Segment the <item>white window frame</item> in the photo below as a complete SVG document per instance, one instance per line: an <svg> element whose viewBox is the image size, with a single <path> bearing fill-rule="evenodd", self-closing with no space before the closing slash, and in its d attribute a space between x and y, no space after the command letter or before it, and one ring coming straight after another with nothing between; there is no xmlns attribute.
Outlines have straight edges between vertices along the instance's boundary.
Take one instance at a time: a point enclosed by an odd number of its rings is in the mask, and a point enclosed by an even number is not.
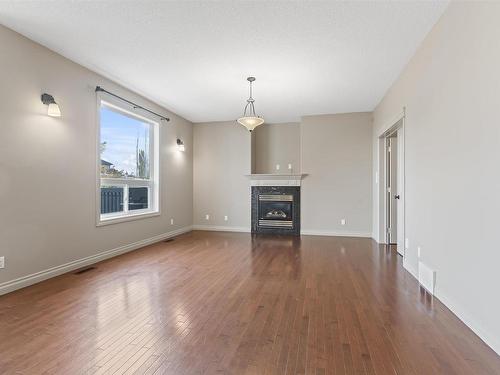
<svg viewBox="0 0 500 375"><path fill-rule="evenodd" d="M159 150L160 128L159 123L153 115L146 114L142 111L105 93L101 92L97 94L96 165L96 225L101 226L157 216L161 215L160 206L160 182L159 175L160 165ZM128 178L101 178L101 155L100 148L101 140L100 136L101 130L101 105L106 106L114 111L137 120L143 121L151 124L152 128L150 134L149 150L150 160L150 179ZM123 211L117 213L101 214L101 186L112 186L123 187L124 191L124 199ZM129 189L135 187L148 187L148 209L132 210L128 210Z"/></svg>

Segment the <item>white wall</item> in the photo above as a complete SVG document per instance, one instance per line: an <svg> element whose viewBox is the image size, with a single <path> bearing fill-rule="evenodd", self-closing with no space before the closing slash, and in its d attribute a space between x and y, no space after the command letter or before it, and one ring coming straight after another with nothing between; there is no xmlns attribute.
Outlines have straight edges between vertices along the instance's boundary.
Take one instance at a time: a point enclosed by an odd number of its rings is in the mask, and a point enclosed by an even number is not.
<svg viewBox="0 0 500 375"><path fill-rule="evenodd" d="M371 233L372 220L371 179L372 157L372 122L371 113L352 113L346 114L311 116L302 117L301 128L301 159L302 173L309 174L303 181L301 192L301 204L302 232L312 234L320 234L365 236L369 237ZM346 219L346 225L341 225L341 219Z"/></svg>
<svg viewBox="0 0 500 375"><path fill-rule="evenodd" d="M194 125L194 212L193 217L195 228L214 229L225 229L249 231L251 219L250 204L250 180L245 176L251 173L251 134L242 126L233 121L225 122L202 123ZM210 220L205 219L206 214L210 215ZM223 220L227 214L228 221Z"/></svg>
<svg viewBox="0 0 500 375"><path fill-rule="evenodd" d="M288 169L288 164L292 165L292 173L300 173L300 123L280 123L276 124L265 124L256 128L253 132L255 135L254 141L255 145L255 168L252 173L274 173L287 174L291 172ZM278 163L280 166L280 170L275 169Z"/></svg>
<svg viewBox="0 0 500 375"><path fill-rule="evenodd" d="M5 28L0 25L0 84L0 254L6 257L6 267L0 271L0 285L18 278L125 245L191 226L192 222L192 124L187 121L106 79ZM170 123L161 125L160 145L161 161L161 216L96 228L95 218L96 172L96 95L94 90L97 84L172 118ZM40 95L44 92L52 94L60 105L62 118L47 117L47 107L40 102ZM186 153L177 153L175 143L178 136L186 143ZM170 218L175 218L175 225L170 225Z"/></svg>
<svg viewBox="0 0 500 375"><path fill-rule="evenodd" d="M498 290L500 283L500 254L497 235L500 224L500 173L500 122L498 113L500 100L500 3L457 2L451 4L374 112L374 156L378 155L378 136L396 114L406 107L405 138L406 170L406 236L409 240L409 247L406 252L405 266L416 275L418 267L417 246L421 246L421 261L437 271L436 296L441 300L493 348L500 354L500 301ZM374 194L374 233L377 233L379 201L376 188ZM376 173L378 161L374 159L374 170Z"/></svg>

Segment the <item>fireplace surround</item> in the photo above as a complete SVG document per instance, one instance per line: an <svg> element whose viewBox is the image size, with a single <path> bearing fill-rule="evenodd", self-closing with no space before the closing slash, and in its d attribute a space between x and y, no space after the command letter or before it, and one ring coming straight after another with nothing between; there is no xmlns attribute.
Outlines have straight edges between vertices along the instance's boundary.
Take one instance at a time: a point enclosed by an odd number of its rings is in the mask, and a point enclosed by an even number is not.
<svg viewBox="0 0 500 375"><path fill-rule="evenodd" d="M300 235L300 186L252 186L252 205L252 233L284 234L293 235Z"/></svg>

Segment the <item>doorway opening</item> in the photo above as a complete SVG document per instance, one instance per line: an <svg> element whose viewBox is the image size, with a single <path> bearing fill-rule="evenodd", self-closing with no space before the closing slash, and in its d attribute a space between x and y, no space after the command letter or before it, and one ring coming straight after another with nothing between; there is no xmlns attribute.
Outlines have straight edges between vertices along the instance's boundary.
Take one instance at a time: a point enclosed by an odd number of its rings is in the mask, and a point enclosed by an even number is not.
<svg viewBox="0 0 500 375"><path fill-rule="evenodd" d="M405 251L405 220L404 211L405 207L404 180L404 115L379 137L380 163L379 167L380 175L380 180L379 211L381 227L381 241L389 245L395 245L397 250L398 254L404 257Z"/></svg>

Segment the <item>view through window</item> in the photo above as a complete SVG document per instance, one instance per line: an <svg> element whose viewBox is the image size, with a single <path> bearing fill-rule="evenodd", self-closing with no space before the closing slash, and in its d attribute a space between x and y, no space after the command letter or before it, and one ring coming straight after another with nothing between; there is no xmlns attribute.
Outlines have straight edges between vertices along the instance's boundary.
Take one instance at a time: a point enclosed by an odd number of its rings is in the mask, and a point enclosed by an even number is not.
<svg viewBox="0 0 500 375"><path fill-rule="evenodd" d="M100 139L99 143L100 173L100 210L101 220L151 213L157 211L155 164L155 137L157 124L135 114L105 102L101 102L100 113Z"/></svg>

